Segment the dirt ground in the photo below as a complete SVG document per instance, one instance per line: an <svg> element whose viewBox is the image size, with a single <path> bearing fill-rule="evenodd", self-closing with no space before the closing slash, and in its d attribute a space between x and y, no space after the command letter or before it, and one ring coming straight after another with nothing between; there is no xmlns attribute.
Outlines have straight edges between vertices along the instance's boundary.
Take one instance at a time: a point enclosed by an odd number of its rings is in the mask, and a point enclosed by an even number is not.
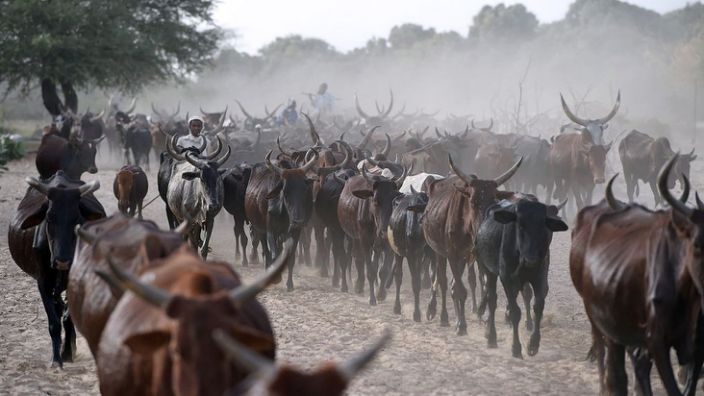
<svg viewBox="0 0 704 396"><path fill-rule="evenodd" d="M541 347L537 356L529 357L524 351L525 361L511 358L511 328L497 320L498 349L487 349L483 326L474 315L468 315L468 336L457 337L453 329L455 317L449 302L451 328L440 328L438 318L431 322L425 321L425 307L429 298L429 290L423 290L421 296L423 323L412 321L412 295L410 291L410 278L406 272L402 292L402 315L393 314L393 296L376 306L369 306L367 294L342 293L331 286L330 279L320 278L312 268L297 264L294 280L297 289L288 293L282 283L263 293L259 298L268 311L276 332L279 359L309 368L325 360L342 360L368 345L385 327L392 330L393 338L374 363L351 384L348 394L426 395L430 394L517 395L530 394L561 395L598 394L597 366L584 360L591 342L588 324L581 301L570 281L568 268L569 232L555 234L551 250L550 289L546 304ZM11 258L7 246L7 227L26 188L24 178L36 174L33 157L9 164L10 171L0 176L0 326L0 394L27 394L72 395L99 394L94 363L84 340L80 336L77 362L65 364L64 370L49 369L50 345L46 318L35 282L18 268ZM218 230L211 243L214 258L235 262L231 219L221 214L216 221ZM86 181L99 179L103 187L95 193L110 214L116 211L116 201L112 193L112 183L116 168L99 162L99 175L83 175ZM145 210L145 216L165 226L162 200L157 200ZM262 265L243 267L236 262L237 269L247 281L262 272ZM692 177L694 188L702 187L702 162L693 163ZM156 196L156 164L151 167L149 198ZM658 394L663 394L659 379L653 374L653 383ZM529 336L522 325L521 339L525 349ZM504 302L500 301L496 318L503 318ZM652 202L649 193L640 197L646 202ZM620 184L615 192L624 195Z"/></svg>

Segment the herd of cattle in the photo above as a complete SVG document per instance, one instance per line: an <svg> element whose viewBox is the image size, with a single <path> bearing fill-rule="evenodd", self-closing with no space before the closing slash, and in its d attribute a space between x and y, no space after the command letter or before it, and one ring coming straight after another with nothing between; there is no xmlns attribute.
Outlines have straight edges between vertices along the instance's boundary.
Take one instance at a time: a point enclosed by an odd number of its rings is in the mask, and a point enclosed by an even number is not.
<svg viewBox="0 0 704 396"><path fill-rule="evenodd" d="M572 233L570 272L592 326L592 354L598 365L601 390L610 394L627 394L624 354L631 355L639 391L651 395L650 372L653 360L669 395L681 394L669 356L673 348L686 375L684 394L694 394L704 356L704 203L696 196L696 207L688 207L690 163L697 155L674 153L667 138L655 139L634 129L618 146L630 203L619 201L611 191L616 174L607 182L605 198L592 206L594 185L606 182L605 160L612 143L603 142L608 121L619 111L620 93L610 114L600 119L579 119L562 99L563 110L576 129L548 140L520 134L498 134L469 122L459 134L436 128L434 138L416 126L434 115L391 113L393 100L370 117L354 98L359 118L349 121L306 117L302 125L274 124L275 110L258 119L237 102L246 119L242 123L223 112L203 114L210 143L195 152L178 150L175 141L189 130L184 122L152 105L154 119L112 105L99 115L77 115L76 101L67 96L63 103L55 94L46 107L58 121L46 130L36 157L38 177L32 177L8 232L10 254L21 269L37 280L52 342L52 363L57 366L72 360L76 351L74 324L87 341L97 365L102 394L338 394L391 338L386 332L371 347L345 363L324 365L310 373L274 364L276 343L266 312L254 297L269 285L280 281L287 268L287 290L293 290L294 262L313 264L345 293L356 268L355 292L362 293L366 282L371 306L386 298L386 289L395 284L394 314L401 314L400 292L404 258L408 264L414 298L413 320L421 322L420 289L432 287L425 318L435 319L440 290L440 326L449 326L447 262L452 273L451 294L458 336L467 333L465 304L471 292L471 310L486 322L487 346L496 348L497 279L501 280L507 299L507 318L513 327L512 356L521 358L519 292L523 297L530 338L527 351L531 356L539 352L541 321L547 295L552 233L569 229L560 216L571 192L578 210ZM246 266L259 260L259 248L267 271L253 283L244 286L229 263L207 260L215 218L223 207L234 217L235 252L226 252ZM80 181L83 172L96 173L95 157L103 137L109 142L105 153L121 158L126 164L115 175L113 188L120 213L109 216L94 195L100 183ZM170 230L163 230L141 217L149 180L141 165L147 166L152 148L161 161L156 181ZM651 185L659 210L653 210L632 201L640 179ZM684 191L678 199L669 193L679 179ZM383 141L374 139L377 130L386 131ZM546 190L542 201L537 198L540 185ZM462 282L466 266L469 291Z"/></svg>

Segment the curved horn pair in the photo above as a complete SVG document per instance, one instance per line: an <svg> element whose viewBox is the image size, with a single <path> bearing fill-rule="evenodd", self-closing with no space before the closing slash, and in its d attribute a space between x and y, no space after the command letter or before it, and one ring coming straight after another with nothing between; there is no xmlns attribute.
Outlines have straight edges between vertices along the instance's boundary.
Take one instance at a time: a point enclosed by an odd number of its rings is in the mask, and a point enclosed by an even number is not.
<svg viewBox="0 0 704 396"><path fill-rule="evenodd" d="M172 136L170 136L170 138L166 140L166 147L167 151L175 160L180 161L184 161L186 158L182 155L176 152L175 148L177 137L176 133ZM167 136L168 136L163 130L162 132Z"/></svg>
<svg viewBox="0 0 704 396"><path fill-rule="evenodd" d="M373 134L377 129L381 127L382 126L378 125L373 127L372 128L365 136L358 146L359 149L361 150L365 148L371 139Z"/></svg>
<svg viewBox="0 0 704 396"><path fill-rule="evenodd" d="M354 96L355 106L358 113L362 118L367 119L372 118L368 115L362 110L358 100L358 96L356 92Z"/></svg>
<svg viewBox="0 0 704 396"><path fill-rule="evenodd" d="M324 145L324 144L321 139L315 128L314 124L308 114L302 112L303 116L304 115L307 120L312 141L313 141L314 146L320 146Z"/></svg>
<svg viewBox="0 0 704 396"><path fill-rule="evenodd" d="M208 160L212 160L216 158L220 153L223 147L222 140L220 136L216 136L217 142L217 148L214 153L213 153L204 157ZM199 150L202 152L206 149L203 146L203 150Z"/></svg>
<svg viewBox="0 0 704 396"><path fill-rule="evenodd" d="M241 103L237 100L234 101L238 104L238 105L242 113L249 119L254 119L245 109Z"/></svg>

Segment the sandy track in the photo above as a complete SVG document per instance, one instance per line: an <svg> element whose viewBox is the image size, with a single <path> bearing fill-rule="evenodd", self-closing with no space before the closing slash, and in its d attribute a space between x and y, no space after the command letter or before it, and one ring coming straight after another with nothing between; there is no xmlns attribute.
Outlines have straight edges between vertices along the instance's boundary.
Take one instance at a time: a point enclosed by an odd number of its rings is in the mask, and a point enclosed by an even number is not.
<svg viewBox="0 0 704 396"><path fill-rule="evenodd" d="M550 289L546 304L541 347L537 356L519 360L512 358L510 350L511 329L497 320L498 349L487 349L483 325L472 315L468 315L468 336L457 337L453 330L455 316L449 301L451 328L441 328L438 321L415 323L412 319L412 295L410 291L410 278L406 272L402 292L402 315L393 315L393 287L387 300L374 307L369 306L367 294L342 293L332 288L329 279L320 278L310 267L298 265L294 280L297 289L290 293L280 284L261 295L260 300L266 307L273 322L277 338L279 359L310 368L327 359L344 359L367 345L386 327L392 328L395 337L372 366L351 385L349 394L425 395L430 394L597 394L598 390L596 365L584 361L590 342L588 325L580 299L572 287L568 271L569 232L555 235L551 251ZM35 282L14 264L7 248L7 226L26 188L23 178L35 174L33 159L10 163L10 171L0 177L0 351L0 394L98 394L98 388L93 361L85 342L80 336L77 362L66 364L63 371L47 368L50 360L50 342L46 320ZM211 243L214 258L235 261L231 219L220 216L216 222L218 231ZM101 187L96 194L110 214L117 209L112 193L112 180L115 168L99 164ZM165 226L162 201L158 200L145 210L145 216ZM262 266L243 267L235 265L246 280L262 272ZM156 195L156 170L154 166L150 175L150 198ZM430 293L424 289L421 294L423 316ZM505 305L501 293L496 318L502 318ZM529 335L522 329L521 339L525 349ZM659 379L653 378L656 392L662 393ZM699 165L694 167L693 175L701 174ZM85 175L83 180L93 180L97 175ZM694 188L700 186L695 179Z"/></svg>

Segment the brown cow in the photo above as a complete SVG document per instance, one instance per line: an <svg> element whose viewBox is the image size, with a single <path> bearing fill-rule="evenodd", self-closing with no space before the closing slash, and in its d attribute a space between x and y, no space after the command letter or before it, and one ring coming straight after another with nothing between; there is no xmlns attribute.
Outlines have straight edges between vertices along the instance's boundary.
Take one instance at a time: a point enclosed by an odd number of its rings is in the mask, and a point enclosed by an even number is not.
<svg viewBox="0 0 704 396"><path fill-rule="evenodd" d="M670 348L675 349L680 364L690 364L685 394L693 395L704 355L701 306L704 299L704 264L700 249L704 242L704 208L693 209L671 196L667 186L667 178L679 156L675 156L668 161L658 177L658 190L671 209L653 212L637 204L619 206L617 210L600 214L592 222L584 253L570 260L570 270L577 290L581 296L597 340L603 339L607 348L607 367L601 389L611 394L627 394L627 380L624 368L624 350L627 348L634 362L636 379L641 394L652 394L650 386L650 371L653 358L668 395L679 395L680 391L674 376L670 359ZM583 231L575 228L575 234L585 235Z"/></svg>
<svg viewBox="0 0 704 396"><path fill-rule="evenodd" d="M437 256L437 280L442 296L441 326L449 326L446 305L447 278L446 273L446 261L449 261L454 280L452 288L452 296L457 316L457 335L466 335L466 323L464 305L468 294L461 280L465 265L469 261L469 278L473 304L473 311L476 311L476 302L473 260L474 262L473 242L485 211L496 199L509 198L513 193L496 191L498 187L505 183L516 172L522 161L522 157L507 172L492 180L482 180L473 175L467 176L455 166L451 156L448 156L449 166L456 175L445 179L432 182L428 189L429 200L426 208L423 229L426 240ZM434 289L428 308L427 316L429 321L436 315L436 290Z"/></svg>
<svg viewBox="0 0 704 396"><path fill-rule="evenodd" d="M76 234L80 237L77 243L74 261L69 272L68 280L67 299L71 316L78 331L84 336L93 355L97 354L98 343L105 324L122 294L119 290L110 290L94 272L95 269L108 270L107 257L111 257L123 268L133 273L140 274L150 268L142 266L153 261L144 262L143 257L153 260L165 257L178 248L183 242L183 234L187 228L187 223L182 224L175 232L161 231L152 221L138 221L118 213L107 218L91 222L76 230Z"/></svg>
<svg viewBox="0 0 704 396"><path fill-rule="evenodd" d="M624 172L629 202L633 202L634 192L637 196L639 192L638 181L642 180L650 185L656 205L660 204L662 200L656 188L656 179L658 170L662 168L665 162L675 154L671 147L668 139L664 137L655 139L648 135L632 129L619 143L618 149ZM690 153L679 157L674 174L668 180L668 189L674 187L677 176L681 174L689 178L690 164L696 157L694 147Z"/></svg>
<svg viewBox="0 0 704 396"><path fill-rule="evenodd" d="M113 192L118 201L118 210L125 215L134 216L137 211L138 219L142 219L142 207L143 201L147 194L148 190L148 179L141 167L134 165L126 165L121 168L116 175L113 185Z"/></svg>
<svg viewBox="0 0 704 396"><path fill-rule="evenodd" d="M63 170L69 178L77 180L81 177L82 173L86 172L93 174L97 173L97 168L95 163L95 159L97 151L97 144L103 137L93 140L86 140L80 137L80 133L75 130L67 140L56 133L51 132L43 136L38 149L35 160L36 167L41 178L45 179L51 176L59 170Z"/></svg>
<svg viewBox="0 0 704 396"><path fill-rule="evenodd" d="M475 156L473 169L480 178L492 178L498 176L513 165L515 161L515 153L514 148L502 146L496 143L488 143L480 146Z"/></svg>
<svg viewBox="0 0 704 396"><path fill-rule="evenodd" d="M138 278L108 259L112 274L99 272L112 286L133 291L121 298L106 325L99 346L97 361L100 390L103 395L151 394L198 395L221 395L242 381L248 374L229 365L223 352L209 335L219 328L263 356L273 359L275 355L275 343L270 322L264 309L255 299L257 294L279 277L293 250L293 242L289 240L284 243L284 249L269 271L250 285L242 285L238 276L225 262L204 262L185 245Z"/></svg>
<svg viewBox="0 0 704 396"><path fill-rule="evenodd" d="M235 389L233 393L238 395L242 393L256 395L296 396L300 395L313 396L327 396L342 395L351 380L372 361L381 349L387 344L391 337L390 331L386 331L370 348L358 354L342 364L326 363L316 369L311 373L302 372L299 368L286 365L277 366L271 361L263 358L222 331L218 330L213 333L213 337L220 345L238 364L251 371L255 381L253 385L245 384Z"/></svg>
<svg viewBox="0 0 704 396"><path fill-rule="evenodd" d="M573 193L578 209L590 204L595 184L602 184L605 180L605 166L606 156L611 147L611 143L604 145L594 144L591 135L586 131L579 133L561 135L555 138L551 148L549 164L553 174L556 186L555 197L561 200L567 197L569 191Z"/></svg>

